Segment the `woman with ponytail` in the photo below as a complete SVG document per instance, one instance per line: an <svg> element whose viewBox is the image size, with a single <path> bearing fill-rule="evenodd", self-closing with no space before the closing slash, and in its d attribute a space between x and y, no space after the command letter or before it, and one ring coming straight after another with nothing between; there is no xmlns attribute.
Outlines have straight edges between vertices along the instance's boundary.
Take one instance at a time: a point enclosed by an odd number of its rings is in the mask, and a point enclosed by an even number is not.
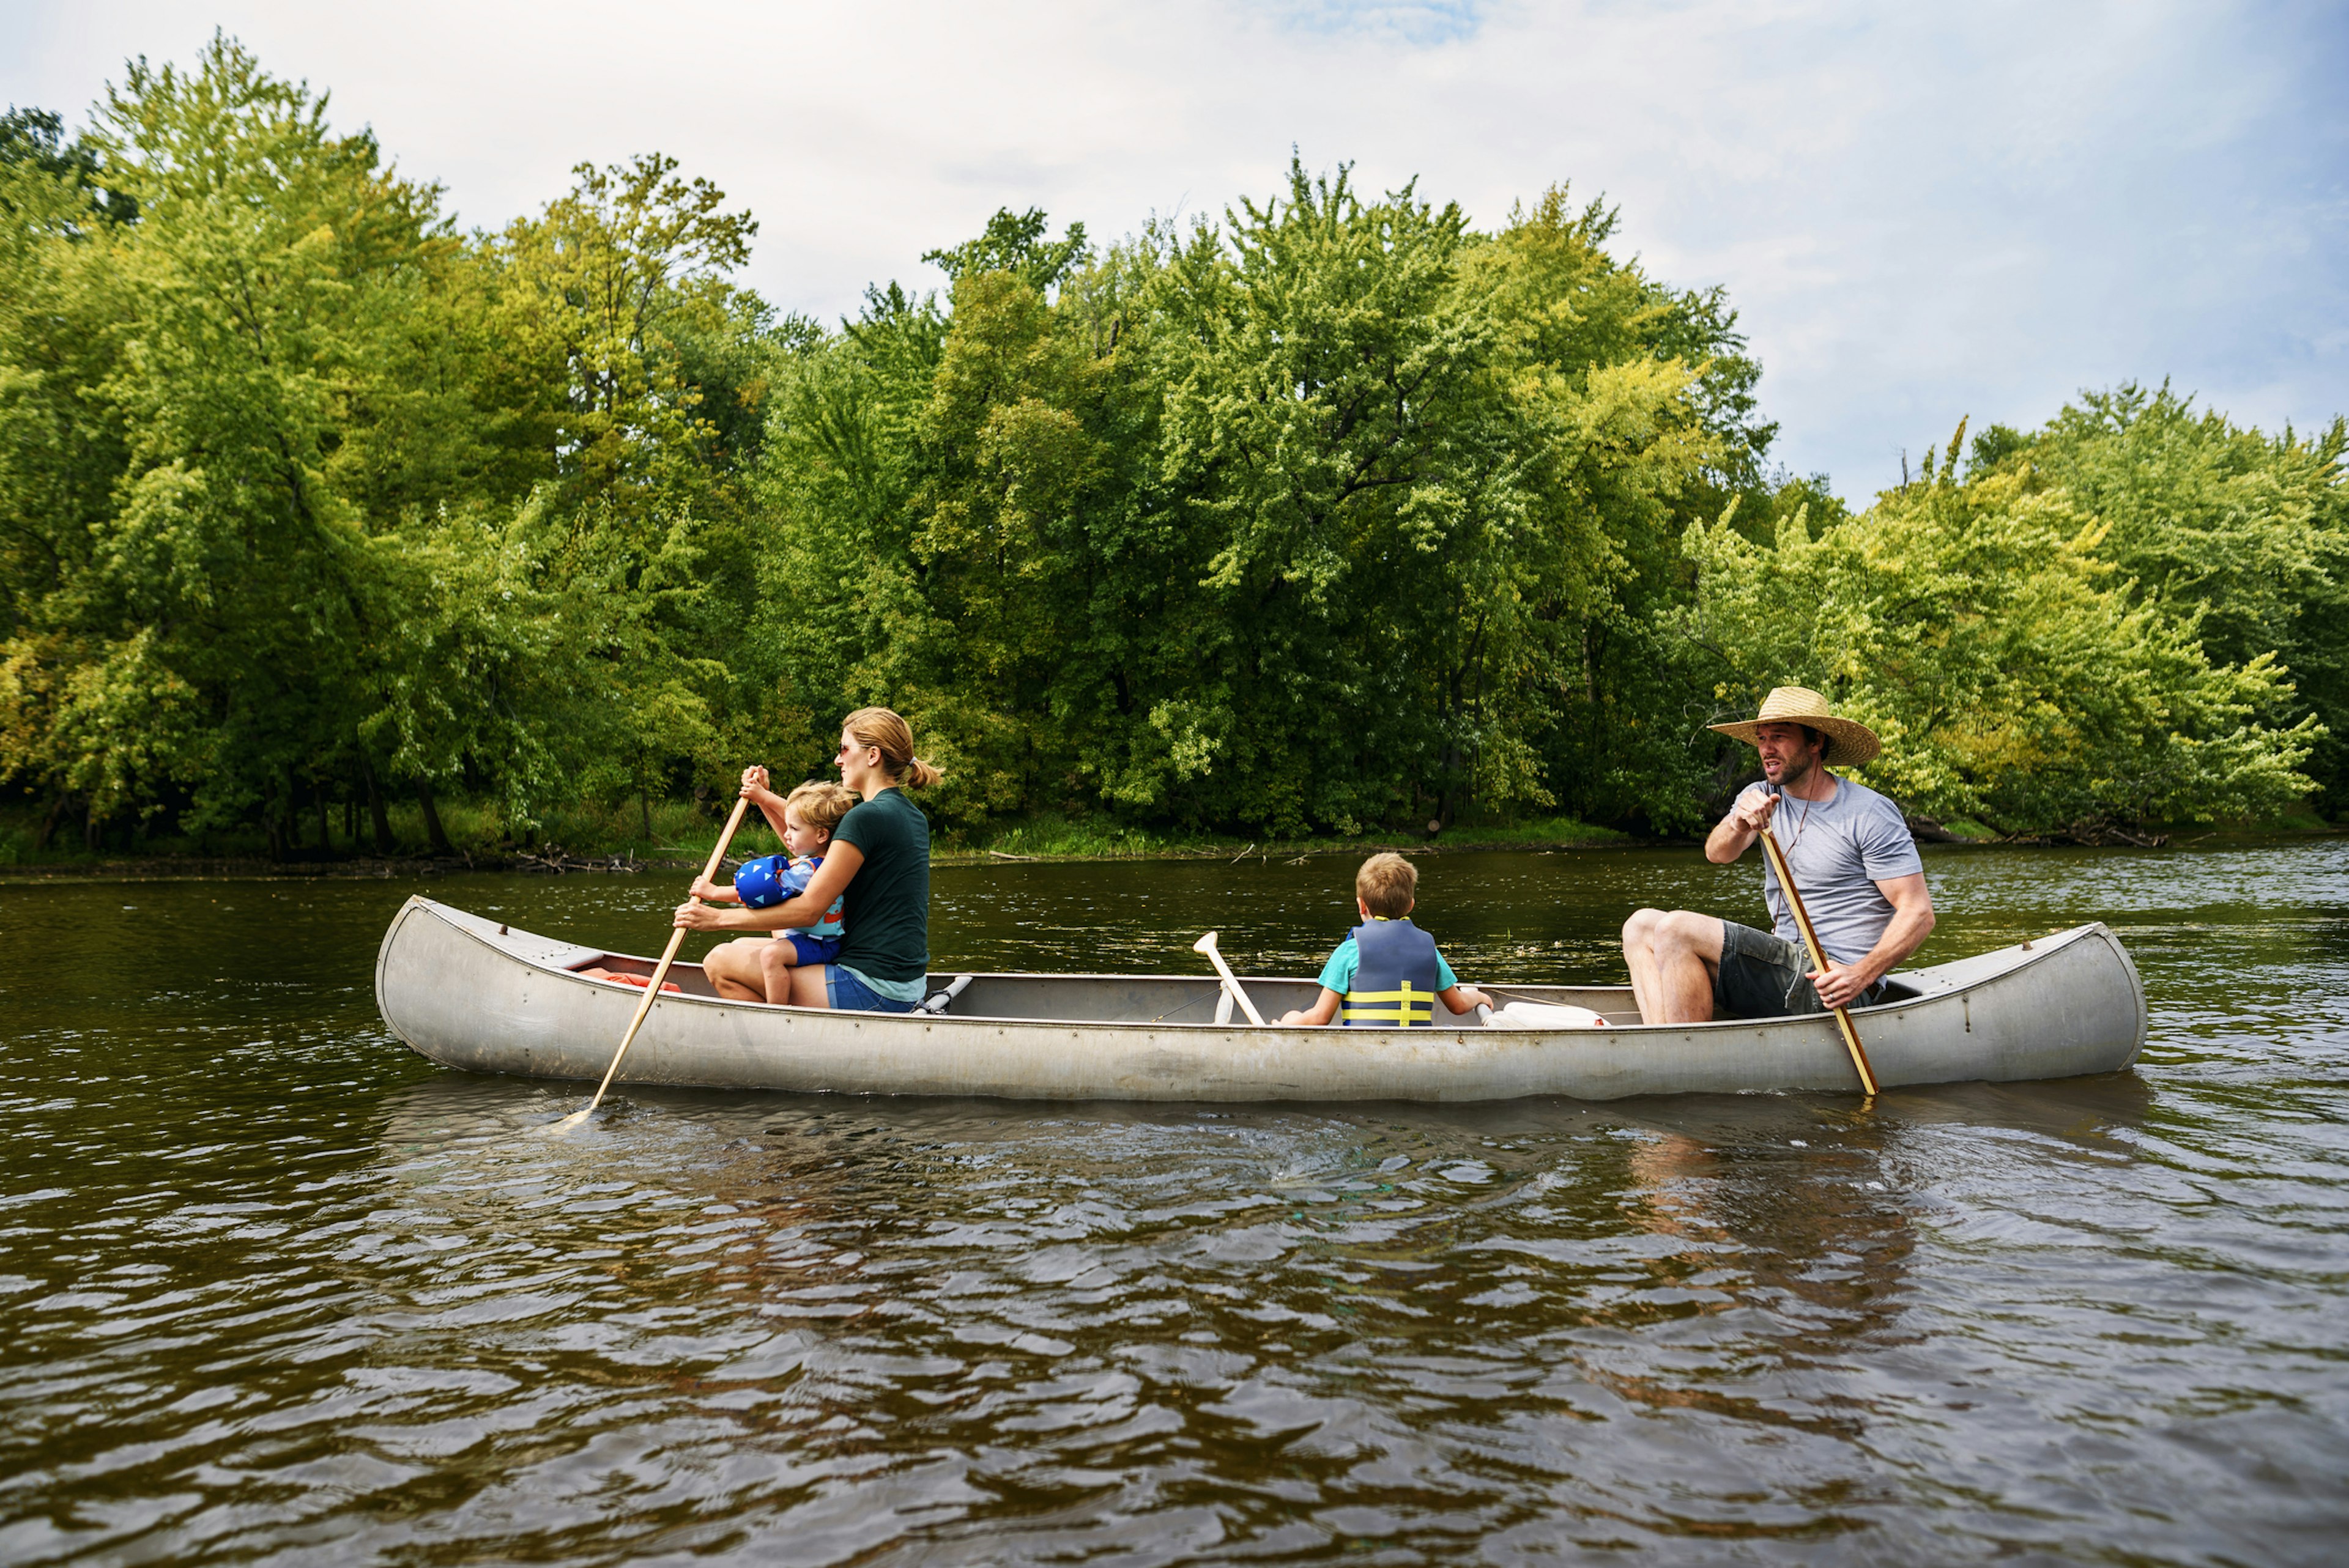
<svg viewBox="0 0 2349 1568"><path fill-rule="evenodd" d="M841 947L830 965L796 966L748 943L729 943L708 954L704 969L723 997L824 1008L908 1013L927 990L928 820L903 791L937 783L938 770L914 754L913 735L905 719L890 709L868 707L844 719L838 760L845 786L864 798L836 825L822 864L802 894L764 910L688 903L676 912L677 926L709 931L769 931L815 924L837 898L843 900ZM741 793L762 805L770 791L764 769L745 771Z"/></svg>

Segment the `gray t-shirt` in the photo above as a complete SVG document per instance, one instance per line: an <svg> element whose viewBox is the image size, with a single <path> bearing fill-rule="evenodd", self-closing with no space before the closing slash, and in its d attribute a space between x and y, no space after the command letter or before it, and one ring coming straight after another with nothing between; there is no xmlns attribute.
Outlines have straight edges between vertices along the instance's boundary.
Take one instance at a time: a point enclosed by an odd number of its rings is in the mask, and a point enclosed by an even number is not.
<svg viewBox="0 0 2349 1568"><path fill-rule="evenodd" d="M1807 801L1790 796L1782 799L1771 821L1823 948L1837 963L1854 962L1874 948L1896 913L1875 882L1922 872L1922 862L1901 811L1887 798L1852 780L1838 779L1834 795L1823 801ZM1801 948L1802 935L1764 855L1764 894L1778 936Z"/></svg>

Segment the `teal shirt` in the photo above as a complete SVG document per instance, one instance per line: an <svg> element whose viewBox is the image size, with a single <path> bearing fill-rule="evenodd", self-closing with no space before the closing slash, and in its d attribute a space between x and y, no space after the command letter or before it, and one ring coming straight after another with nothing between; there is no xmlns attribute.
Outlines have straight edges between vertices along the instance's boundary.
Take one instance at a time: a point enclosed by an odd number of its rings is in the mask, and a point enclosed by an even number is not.
<svg viewBox="0 0 2349 1568"><path fill-rule="evenodd" d="M1350 934L1336 949L1320 972L1319 985L1342 996L1350 991L1359 966L1359 948L1356 940ZM1457 984L1456 976L1439 951L1437 954L1438 991L1450 989Z"/></svg>

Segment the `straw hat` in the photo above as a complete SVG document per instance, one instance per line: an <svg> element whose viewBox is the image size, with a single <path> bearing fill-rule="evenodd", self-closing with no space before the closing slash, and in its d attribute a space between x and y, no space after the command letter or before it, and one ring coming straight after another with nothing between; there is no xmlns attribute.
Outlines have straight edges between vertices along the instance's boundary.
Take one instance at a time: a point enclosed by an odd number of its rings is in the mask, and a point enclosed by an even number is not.
<svg viewBox="0 0 2349 1568"><path fill-rule="evenodd" d="M1766 723L1804 725L1825 734L1829 738L1821 763L1847 766L1865 764L1881 752L1881 743L1872 730L1854 720L1835 716L1826 697L1812 690L1797 686L1775 687L1764 699L1754 720L1713 725L1708 727L1754 746L1759 727Z"/></svg>

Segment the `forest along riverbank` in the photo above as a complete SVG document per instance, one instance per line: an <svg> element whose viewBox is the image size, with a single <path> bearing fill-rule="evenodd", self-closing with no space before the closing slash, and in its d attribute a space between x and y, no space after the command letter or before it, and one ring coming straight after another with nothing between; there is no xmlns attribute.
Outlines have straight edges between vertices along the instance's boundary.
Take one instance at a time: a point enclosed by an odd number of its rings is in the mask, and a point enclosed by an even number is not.
<svg viewBox="0 0 2349 1568"><path fill-rule="evenodd" d="M723 819L714 818L653 841L602 834L528 843L482 842L450 854L367 854L358 848L314 850L289 856L193 853L177 840L159 843L151 853L132 857L28 849L0 840L0 881L12 876L368 876L446 874L456 871L612 872L699 870ZM952 836L933 840L933 858L937 861L1200 860L1368 854L1389 849L1416 853L1627 846L1653 841L1567 818L1504 826L1462 826L1414 834L1386 833L1276 840L1159 831L1112 824L1050 822L1010 825L969 842ZM776 846L754 816L738 843L753 854L773 851Z"/></svg>
<svg viewBox="0 0 2349 1568"><path fill-rule="evenodd" d="M2165 380L2085 389L2042 425L1932 428L1893 489L1795 473L1726 287L1664 277L1630 249L1606 203L1527 189L1481 228L1436 183L1359 187L1342 150L1195 195L1209 222L1107 234L1009 208L894 264L836 325L777 311L747 286L757 216L664 155L576 165L517 213L456 219L433 177L223 32L172 67L132 66L84 127L28 105L0 114L0 192L14 226L0 260L8 531L0 547L0 779L31 849L171 833L293 854L338 837L377 849L659 834L676 793L727 794L749 738L782 777L823 766L853 707L896 692L942 781L924 800L943 828L977 836L1007 818L1116 816L1286 836L1543 812L1690 831L1744 758L1702 727L1799 684L1898 740L1864 778L1921 814L2013 835L2139 835L2164 820L2349 810L2348 421L2259 430Z"/></svg>
<svg viewBox="0 0 2349 1568"><path fill-rule="evenodd" d="M291 860L168 853L132 859L77 857L18 864L0 863L0 884L52 881L129 882L217 879L307 880L383 880L502 872L637 874L699 872L715 836L701 842L579 851L557 843L526 851L497 850L450 857L357 855ZM1474 829L1431 835L1268 841L1225 840L1120 841L1112 838L1035 841L1014 838L997 841L1032 844L1028 848L936 846L933 857L936 864L1202 862L1256 864L1366 856L1388 849L1416 857L1594 851L1682 853L1698 841L1646 840L1578 823L1564 823L1522 836L1514 829ZM2349 836L2349 829L2311 818L2291 825L2182 830L2162 846L2206 852L2251 850ZM1921 838L1941 853L1951 850L2004 851L2097 847L2040 843L2018 845ZM751 827L727 864L777 848Z"/></svg>
<svg viewBox="0 0 2349 1568"><path fill-rule="evenodd" d="M1940 923L1925 963L2100 917L2128 942L2152 1001L2152 1038L2137 1072L2060 1083L1835 1095L1323 1109L1014 1105L629 1091L588 1137L547 1142L515 1133L580 1098L575 1087L440 1073L388 1037L373 1012L371 962L390 913L415 890L533 929L636 951L657 945L675 891L654 877L14 884L0 888L0 1099L12 1118L0 1228L0 1559L103 1557L498 1556L561 1563L730 1550L813 1562L1019 1559L1128 1548L1299 1562L1370 1545L1402 1558L1658 1544L1680 1560L2320 1561L2349 1507L2349 844L2334 841L2187 852L1928 851ZM934 932L942 967L1196 971L1189 940L1212 924L1241 974L1309 973L1346 923L1349 865L1247 861L941 866ZM1758 919L1754 870L1637 848L1605 854L1444 856L1424 868L1423 915L1467 977L1615 979L1614 928L1635 903L1684 903Z"/></svg>

